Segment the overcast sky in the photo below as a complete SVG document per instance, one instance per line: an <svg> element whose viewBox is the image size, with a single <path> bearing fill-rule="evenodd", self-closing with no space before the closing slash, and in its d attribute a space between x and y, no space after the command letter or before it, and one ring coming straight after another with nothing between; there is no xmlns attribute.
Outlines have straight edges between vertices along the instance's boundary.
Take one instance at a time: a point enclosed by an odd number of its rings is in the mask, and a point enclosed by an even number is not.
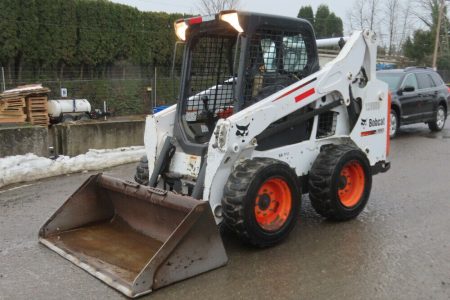
<svg viewBox="0 0 450 300"><path fill-rule="evenodd" d="M323 4L327 4L332 12L333 12L343 20L345 29L347 28L346 19L347 11L351 6L354 0L323 0L319 1L303 0L241 0L241 10L260 12L287 16L296 17L300 7L307 5L311 5L315 11L318 5ZM192 14L196 14L199 12L196 8L198 1L196 0L115 0L110 0L113 2L129 5L145 11L155 11L176 12Z"/></svg>

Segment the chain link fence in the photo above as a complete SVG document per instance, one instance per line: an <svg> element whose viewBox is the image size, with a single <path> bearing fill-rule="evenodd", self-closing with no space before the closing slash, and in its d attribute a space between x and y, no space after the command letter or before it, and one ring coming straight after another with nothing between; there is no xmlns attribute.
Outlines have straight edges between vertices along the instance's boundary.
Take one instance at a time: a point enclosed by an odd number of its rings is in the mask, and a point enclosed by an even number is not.
<svg viewBox="0 0 450 300"><path fill-rule="evenodd" d="M108 111L117 116L126 115L150 114L155 106L175 104L178 96L180 80L180 68L178 67L172 72L171 68L166 67L162 68L134 66L126 67L115 67L106 72L88 72L83 76L70 70L65 72L65 76L58 76L54 70L46 71L36 75L34 70L24 70L21 77L13 76L8 68L2 68L0 75L1 89L10 89L20 85L38 83L51 89L48 99L61 99L61 88L67 89L67 97L71 99L87 99L91 104L92 109L103 109L105 101ZM445 83L450 83L450 70L438 70Z"/></svg>
<svg viewBox="0 0 450 300"><path fill-rule="evenodd" d="M151 67L143 68L139 66L128 66L126 67L113 67L103 72L85 72L84 75L69 69L64 71L64 76L59 76L55 70L45 70L36 75L36 70L23 70L20 77L9 75L13 72L4 67L1 74L2 88L9 89L25 84L41 83L42 85L51 89L48 99L61 99L61 88L67 89L67 99L87 99L91 104L92 109L103 109L105 101L108 111L117 116L123 115L146 114L150 113L154 106L175 104L179 90L180 75L179 68L172 73L171 68L163 68Z"/></svg>

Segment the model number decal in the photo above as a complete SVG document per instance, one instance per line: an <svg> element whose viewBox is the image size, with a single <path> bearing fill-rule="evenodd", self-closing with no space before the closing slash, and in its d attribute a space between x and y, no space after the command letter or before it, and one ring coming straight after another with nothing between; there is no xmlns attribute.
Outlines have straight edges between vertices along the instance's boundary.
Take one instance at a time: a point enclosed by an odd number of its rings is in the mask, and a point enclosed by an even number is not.
<svg viewBox="0 0 450 300"><path fill-rule="evenodd" d="M282 152L284 153L279 153L278 156L280 158L286 157L290 156L290 153L288 152Z"/></svg>
<svg viewBox="0 0 450 300"><path fill-rule="evenodd" d="M381 105L381 102L377 101L378 102L372 102L366 103L366 111L368 111L379 110Z"/></svg>

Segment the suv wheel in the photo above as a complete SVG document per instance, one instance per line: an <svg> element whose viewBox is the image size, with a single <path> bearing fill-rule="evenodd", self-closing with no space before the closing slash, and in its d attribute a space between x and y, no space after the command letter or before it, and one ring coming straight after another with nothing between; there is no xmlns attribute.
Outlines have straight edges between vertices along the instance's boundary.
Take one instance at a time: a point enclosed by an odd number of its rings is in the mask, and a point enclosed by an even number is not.
<svg viewBox="0 0 450 300"><path fill-rule="evenodd" d="M435 120L432 122L428 123L428 125L431 131L436 131L434 132L440 131L444 128L446 119L446 111L443 105L439 105L437 110Z"/></svg>
<svg viewBox="0 0 450 300"><path fill-rule="evenodd" d="M390 138L394 138L398 132L399 126L398 116L395 110L391 109L390 116Z"/></svg>

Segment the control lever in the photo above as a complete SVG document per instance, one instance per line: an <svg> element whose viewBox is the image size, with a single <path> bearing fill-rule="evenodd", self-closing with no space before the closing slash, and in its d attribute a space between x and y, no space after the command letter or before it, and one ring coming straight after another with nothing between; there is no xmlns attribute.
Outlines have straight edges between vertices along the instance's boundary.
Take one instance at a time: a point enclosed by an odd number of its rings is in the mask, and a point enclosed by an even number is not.
<svg viewBox="0 0 450 300"><path fill-rule="evenodd" d="M209 108L208 103L209 99L207 95L203 95L201 98L201 99L203 103L203 107L205 112L206 111L208 114L209 112Z"/></svg>
<svg viewBox="0 0 450 300"><path fill-rule="evenodd" d="M214 113L209 110L209 106L208 103L209 99L207 95L203 95L201 98L202 102L203 102L204 110L206 113L207 118L206 120L206 124L208 127L209 131L211 131L214 127Z"/></svg>

